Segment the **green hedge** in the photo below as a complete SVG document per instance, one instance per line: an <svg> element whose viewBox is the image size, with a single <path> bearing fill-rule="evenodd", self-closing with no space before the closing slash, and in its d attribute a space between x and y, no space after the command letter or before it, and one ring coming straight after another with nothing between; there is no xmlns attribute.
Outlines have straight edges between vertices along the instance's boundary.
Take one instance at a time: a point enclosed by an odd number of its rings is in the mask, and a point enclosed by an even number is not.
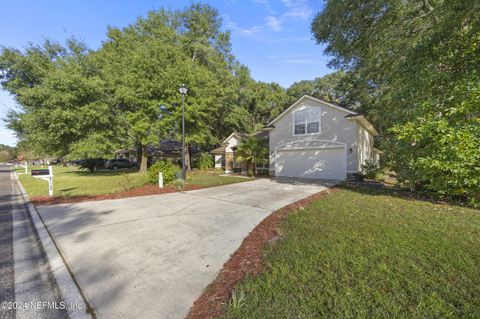
<svg viewBox="0 0 480 319"><path fill-rule="evenodd" d="M150 183L154 184L158 184L158 175L161 171L163 175L163 180L164 184L171 184L176 178L176 174L181 168L168 160L163 160L157 162L151 166L148 170L148 179Z"/></svg>

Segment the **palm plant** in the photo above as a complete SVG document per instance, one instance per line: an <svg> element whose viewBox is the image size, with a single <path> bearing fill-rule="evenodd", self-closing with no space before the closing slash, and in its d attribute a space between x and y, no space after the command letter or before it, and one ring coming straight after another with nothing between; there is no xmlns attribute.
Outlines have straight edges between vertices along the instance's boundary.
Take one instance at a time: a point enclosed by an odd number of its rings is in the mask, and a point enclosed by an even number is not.
<svg viewBox="0 0 480 319"><path fill-rule="evenodd" d="M243 141L237 146L236 153L236 159L244 162L248 172L251 168L255 175L257 174L256 169L256 164L265 162L267 160L268 152L267 148L255 137L249 137Z"/></svg>

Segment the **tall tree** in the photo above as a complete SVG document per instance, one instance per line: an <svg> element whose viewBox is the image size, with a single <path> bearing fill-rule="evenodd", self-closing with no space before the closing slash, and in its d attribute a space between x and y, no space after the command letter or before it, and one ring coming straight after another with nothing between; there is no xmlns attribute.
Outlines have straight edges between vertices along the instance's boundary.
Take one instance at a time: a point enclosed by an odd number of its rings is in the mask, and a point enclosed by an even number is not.
<svg viewBox="0 0 480 319"><path fill-rule="evenodd" d="M315 79L313 80L302 80L291 85L287 90L288 99L287 102L290 105L304 95L308 95L333 103L344 105L352 103L346 97L348 92L346 89L346 74L342 71L337 71ZM348 105L347 106L353 107L356 105Z"/></svg>
<svg viewBox="0 0 480 319"><path fill-rule="evenodd" d="M0 144L0 162L5 162L14 159L17 155L17 149L14 147L13 147L6 145Z"/></svg>
<svg viewBox="0 0 480 319"><path fill-rule="evenodd" d="M181 112L178 89L183 82L189 89L186 99L186 109L185 113L187 150L191 144L202 146L214 144L217 140L215 129L226 105L231 88L228 84L232 78L230 67L231 62L229 34L220 31L221 20L217 11L208 5L193 4L188 8L182 11L159 10L150 12L146 18L141 18L135 23L121 30L114 28L109 29L108 38L100 51L104 64L103 72L116 107L120 110L131 144L138 145L142 152L141 171L146 171L146 149L148 144L158 143L159 139L169 136L179 137Z"/></svg>
<svg viewBox="0 0 480 319"><path fill-rule="evenodd" d="M331 65L348 71L362 103L362 108L376 123L382 133L382 144L386 151L388 163L395 169L400 179L414 187L433 192L439 196L468 199L471 203L479 203L480 185L480 129L478 99L480 88L480 77L478 73L480 62L478 51L480 32L480 19L477 13L480 8L479 1L455 0L451 1L437 0L409 1L383 0L371 0L362 2L331 0L326 3L324 10L317 15L312 24L313 34L319 43L327 43L326 52L332 56Z"/></svg>
<svg viewBox="0 0 480 319"><path fill-rule="evenodd" d="M12 94L20 106L20 110L9 112L7 119L8 126L15 131L20 140L29 145L36 153L63 156L69 155L76 156L102 156L112 151L115 139L111 129L115 119L109 107L105 93L103 80L99 77L95 60L90 56L90 52L83 43L70 39L65 47L57 43L46 41L41 45L31 45L24 51L4 48L0 55L1 85Z"/></svg>

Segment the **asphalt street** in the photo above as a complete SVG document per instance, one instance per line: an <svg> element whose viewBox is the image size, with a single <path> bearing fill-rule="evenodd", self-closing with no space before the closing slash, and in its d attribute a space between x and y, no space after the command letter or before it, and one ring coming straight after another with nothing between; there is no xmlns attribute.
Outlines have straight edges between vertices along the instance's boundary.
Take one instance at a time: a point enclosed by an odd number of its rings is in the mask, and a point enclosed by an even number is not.
<svg viewBox="0 0 480 319"><path fill-rule="evenodd" d="M17 318L69 318L63 304L51 270L30 218L15 180L12 179L10 167L6 166L0 166L0 304L0 318L4 319Z"/></svg>

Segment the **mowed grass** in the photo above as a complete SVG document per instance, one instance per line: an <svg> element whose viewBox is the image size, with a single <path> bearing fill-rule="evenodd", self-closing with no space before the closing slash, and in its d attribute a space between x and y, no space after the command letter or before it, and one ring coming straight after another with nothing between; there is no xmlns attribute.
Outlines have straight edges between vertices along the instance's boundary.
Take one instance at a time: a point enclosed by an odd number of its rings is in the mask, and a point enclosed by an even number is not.
<svg viewBox="0 0 480 319"><path fill-rule="evenodd" d="M89 195L107 194L142 186L147 182L146 176L135 171L128 170L108 171L100 171L93 173L74 167L52 166L54 175L54 196L66 196ZM29 175L20 174L19 179L30 197L43 196L48 196L48 182L34 177L30 176L31 169L46 169L46 166L28 166ZM23 173L24 169L18 168L17 173Z"/></svg>
<svg viewBox="0 0 480 319"><path fill-rule="evenodd" d="M201 187L207 187L225 185L235 183L243 182L252 180L250 178L235 176L221 176L223 172L215 171L195 171L195 170L187 174L187 183L193 185Z"/></svg>
<svg viewBox="0 0 480 319"><path fill-rule="evenodd" d="M103 170L93 173L74 167L52 166L54 175L54 196L73 196L90 195L109 194L143 186L147 183L147 176L134 170L121 170L115 171ZM191 185L202 187L206 187L223 185L246 181L251 179L233 176L220 176L222 172L212 171L193 171L187 175L187 183ZM30 197L44 196L48 196L48 182L31 176L30 173L32 169L46 169L48 166L28 166L28 175L23 174L25 169L17 168L16 170L20 180Z"/></svg>
<svg viewBox="0 0 480 319"><path fill-rule="evenodd" d="M480 210L469 209L457 206L442 205L405 198L389 191L358 188L345 189L327 196L290 215L282 224L280 241L266 249L266 272L256 277L248 277L235 288L235 301L226 306L227 312L224 318L480 318Z"/></svg>

